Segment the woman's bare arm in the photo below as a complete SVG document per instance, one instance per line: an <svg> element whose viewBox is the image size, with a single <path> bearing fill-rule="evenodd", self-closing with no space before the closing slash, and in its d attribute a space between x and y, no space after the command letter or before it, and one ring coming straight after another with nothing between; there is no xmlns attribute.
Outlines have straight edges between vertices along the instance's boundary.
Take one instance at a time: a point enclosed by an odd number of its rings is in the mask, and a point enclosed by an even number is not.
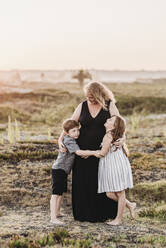
<svg viewBox="0 0 166 248"><path fill-rule="evenodd" d="M110 103L109 110L111 116L116 115L116 116L120 116L120 115L119 111L114 102L111 101Z"/></svg>
<svg viewBox="0 0 166 248"><path fill-rule="evenodd" d="M82 103L80 103L75 110L71 118L73 120L77 121L78 122L81 112L82 107Z"/></svg>
<svg viewBox="0 0 166 248"><path fill-rule="evenodd" d="M120 115L119 111L114 102L111 102L109 108L110 115L113 116L113 115L120 116ZM121 138L114 142L114 144L117 148L122 146L125 142L126 141L126 137L125 133L124 133L122 138Z"/></svg>
<svg viewBox="0 0 166 248"><path fill-rule="evenodd" d="M80 103L75 110L71 118L73 120L74 120L78 121L80 116L82 107L82 103ZM66 150L66 149L63 144L63 141L65 133L66 132L62 131L58 139L59 149L63 152L67 151Z"/></svg>
<svg viewBox="0 0 166 248"><path fill-rule="evenodd" d="M78 121L78 120L80 116L82 105L82 103L80 103L75 110L71 118L73 120ZM66 132L62 131L58 140L63 140L65 133Z"/></svg>

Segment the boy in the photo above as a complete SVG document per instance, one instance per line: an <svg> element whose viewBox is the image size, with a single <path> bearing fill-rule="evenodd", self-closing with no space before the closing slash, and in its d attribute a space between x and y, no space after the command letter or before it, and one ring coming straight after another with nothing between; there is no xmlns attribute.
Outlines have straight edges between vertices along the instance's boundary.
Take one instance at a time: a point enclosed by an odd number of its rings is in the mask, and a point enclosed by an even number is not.
<svg viewBox="0 0 166 248"><path fill-rule="evenodd" d="M79 136L79 123L74 120L68 120L64 121L63 125L63 129L65 133L64 140L63 142L67 150L66 152L59 152L58 156L54 163L52 167L52 194L50 202L51 219L51 223L58 225L63 225L63 222L58 219L58 217L63 216L60 214L60 210L62 201L63 193L68 191L67 190L67 176L70 172L74 161L75 155L76 154L80 156L90 156L94 154L94 152L80 150L79 146L77 145L76 140Z"/></svg>

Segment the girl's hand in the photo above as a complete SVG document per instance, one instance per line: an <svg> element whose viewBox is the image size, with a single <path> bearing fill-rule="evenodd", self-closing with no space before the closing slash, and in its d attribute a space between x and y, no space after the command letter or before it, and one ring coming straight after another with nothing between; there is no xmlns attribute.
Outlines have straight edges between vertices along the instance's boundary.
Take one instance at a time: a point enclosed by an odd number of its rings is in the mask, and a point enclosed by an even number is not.
<svg viewBox="0 0 166 248"><path fill-rule="evenodd" d="M62 152L66 152L67 150L64 145L62 141L63 140L58 140L59 150Z"/></svg>

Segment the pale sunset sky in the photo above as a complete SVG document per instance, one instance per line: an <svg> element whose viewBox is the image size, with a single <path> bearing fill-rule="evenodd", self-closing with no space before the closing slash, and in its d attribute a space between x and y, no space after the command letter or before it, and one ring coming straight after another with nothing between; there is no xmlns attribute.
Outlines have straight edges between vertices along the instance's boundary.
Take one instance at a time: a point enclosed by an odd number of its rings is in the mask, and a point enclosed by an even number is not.
<svg viewBox="0 0 166 248"><path fill-rule="evenodd" d="M87 69L100 69L111 70L115 69L126 70L138 70L142 69L149 70L166 70L166 0L0 0L0 70L21 69L76 69L80 68Z"/></svg>

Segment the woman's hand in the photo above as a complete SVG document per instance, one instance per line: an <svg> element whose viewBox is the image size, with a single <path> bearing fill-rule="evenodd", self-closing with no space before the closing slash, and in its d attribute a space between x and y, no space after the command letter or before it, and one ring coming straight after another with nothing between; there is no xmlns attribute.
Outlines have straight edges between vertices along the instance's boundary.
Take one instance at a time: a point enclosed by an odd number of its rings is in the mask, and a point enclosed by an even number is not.
<svg viewBox="0 0 166 248"><path fill-rule="evenodd" d="M90 156L85 155L83 155L80 157L86 159Z"/></svg>
<svg viewBox="0 0 166 248"><path fill-rule="evenodd" d="M59 141L58 139L59 150L62 152L66 152L67 150L63 143L61 139Z"/></svg>
<svg viewBox="0 0 166 248"><path fill-rule="evenodd" d="M94 152L94 156L98 157L96 158L101 158L103 156L101 155L99 150L98 150Z"/></svg>
<svg viewBox="0 0 166 248"><path fill-rule="evenodd" d="M117 148L118 148L122 147L125 142L125 138L123 137L124 138L120 138L113 143L116 147Z"/></svg>

